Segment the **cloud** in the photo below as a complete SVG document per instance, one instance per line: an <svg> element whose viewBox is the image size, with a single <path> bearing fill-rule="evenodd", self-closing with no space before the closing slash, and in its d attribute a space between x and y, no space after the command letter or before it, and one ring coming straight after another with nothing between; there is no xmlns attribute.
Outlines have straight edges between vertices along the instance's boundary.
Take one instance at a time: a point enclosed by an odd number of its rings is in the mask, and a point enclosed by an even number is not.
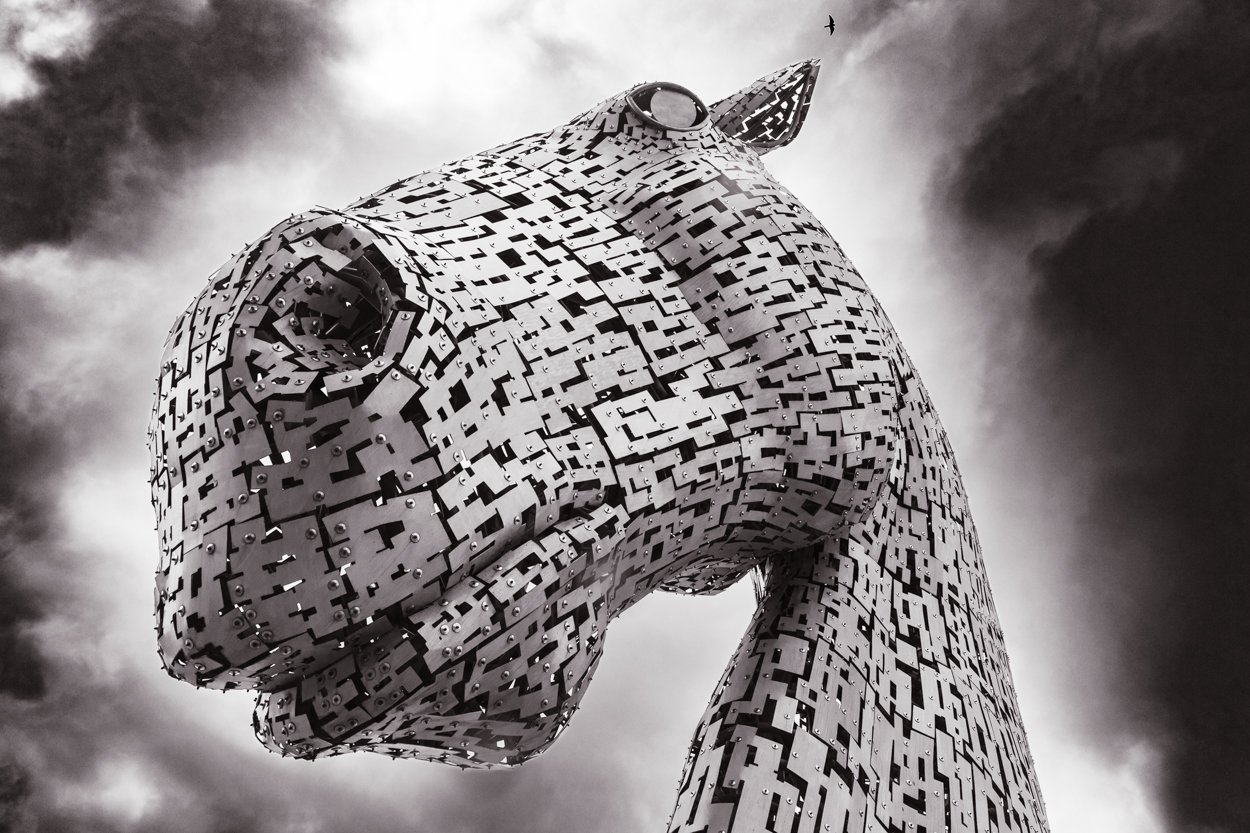
<svg viewBox="0 0 1250 833"><path fill-rule="evenodd" d="M0 693L27 700L41 697L45 691L44 665L29 632L29 626L39 619L47 601L21 578L15 562L33 542L46 540L55 524L53 479L49 473L64 464L65 448L54 427L54 420L20 378L25 363L15 355L20 343L34 336L39 326L49 321L49 314L40 297L30 289L4 281L0 275L0 388L6 392L0 410L0 543Z"/></svg>
<svg viewBox="0 0 1250 833"><path fill-rule="evenodd" d="M1035 400L1054 423L1040 429L1051 441L1055 464L1090 474L1092 494L1080 521L1075 605L1085 609L1115 647L1115 698L1089 715L1091 729L1126 744L1146 736L1158 745L1161 800L1176 830L1233 831L1250 827L1250 799L1241 787L1250 777L1250 655L1240 637L1250 629L1250 613L1239 589L1250 585L1250 530L1247 526L1250 396L1244 385L1250 352L1244 329L1250 298L1244 272L1250 251L1243 229L1250 225L1250 18L1243 4L1211 0L1177 14L1171 26L1131 38L1110 38L1107 29L1131 29L1132 17L1090 32L1091 48L1059 62L998 103L962 154L948 191L971 228L992 239L1044 241L1031 248L1030 360L999 378L1008 389L1036 388Z"/></svg>
<svg viewBox="0 0 1250 833"><path fill-rule="evenodd" d="M36 4L25 12L26 26L11 25L7 39L24 54L29 93L0 106L0 214L7 218L0 230L0 250L38 243L65 244L89 228L100 207L112 201L116 212L135 211L163 180L183 169L190 157L223 140L238 136L274 91L307 71L312 56L322 56L331 46L323 21L327 6L293 0L257 3L246 0L208 0L204 2L163 2L159 0L87 0L78 3ZM65 32L47 22L76 17L91 20ZM80 44L88 29L89 45Z"/></svg>
<svg viewBox="0 0 1250 833"><path fill-rule="evenodd" d="M33 814L28 803L31 790L29 774L15 761L8 754L0 753L0 830L19 831L30 829L33 825Z"/></svg>

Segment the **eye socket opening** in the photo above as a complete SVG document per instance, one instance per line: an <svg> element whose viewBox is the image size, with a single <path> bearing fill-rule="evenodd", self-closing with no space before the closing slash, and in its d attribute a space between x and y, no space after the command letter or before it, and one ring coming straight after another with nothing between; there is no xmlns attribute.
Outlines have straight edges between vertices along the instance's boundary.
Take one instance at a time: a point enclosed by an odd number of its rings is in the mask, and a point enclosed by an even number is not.
<svg viewBox="0 0 1250 833"><path fill-rule="evenodd" d="M626 100L632 111L647 123L665 130L690 131L704 127L708 121L708 110L698 96L686 88L671 82L659 82L640 85L627 95Z"/></svg>

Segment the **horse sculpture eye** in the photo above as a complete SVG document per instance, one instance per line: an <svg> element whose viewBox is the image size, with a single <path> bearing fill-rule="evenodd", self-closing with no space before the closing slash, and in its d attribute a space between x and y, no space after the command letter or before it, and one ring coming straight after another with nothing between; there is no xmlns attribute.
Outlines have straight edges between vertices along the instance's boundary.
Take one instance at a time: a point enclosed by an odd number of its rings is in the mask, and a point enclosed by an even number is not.
<svg viewBox="0 0 1250 833"><path fill-rule="evenodd" d="M642 86L630 93L627 100L632 110L645 121L662 129L684 131L698 129L706 123L708 116L707 108L691 91L677 84L662 82Z"/></svg>

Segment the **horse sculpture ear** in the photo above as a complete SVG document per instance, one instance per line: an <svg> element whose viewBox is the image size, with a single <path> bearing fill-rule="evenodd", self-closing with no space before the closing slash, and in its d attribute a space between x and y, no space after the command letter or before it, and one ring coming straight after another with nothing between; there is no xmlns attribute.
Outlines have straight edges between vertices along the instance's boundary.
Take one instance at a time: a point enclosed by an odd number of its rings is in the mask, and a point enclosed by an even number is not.
<svg viewBox="0 0 1250 833"><path fill-rule="evenodd" d="M763 77L736 93L711 106L710 114L717 127L729 136L743 142L761 154L788 144L797 136L805 118L819 69L819 61L815 58L792 64Z"/></svg>

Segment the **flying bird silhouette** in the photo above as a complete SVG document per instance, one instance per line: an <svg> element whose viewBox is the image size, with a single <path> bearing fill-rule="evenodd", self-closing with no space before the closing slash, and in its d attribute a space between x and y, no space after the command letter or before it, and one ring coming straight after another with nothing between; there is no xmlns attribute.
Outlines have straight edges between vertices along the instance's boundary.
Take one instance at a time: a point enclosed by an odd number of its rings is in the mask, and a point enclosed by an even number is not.
<svg viewBox="0 0 1250 833"><path fill-rule="evenodd" d="M828 22L825 26L829 31L830 35L833 34L836 27L835 21L831 14L828 17Z"/></svg>

